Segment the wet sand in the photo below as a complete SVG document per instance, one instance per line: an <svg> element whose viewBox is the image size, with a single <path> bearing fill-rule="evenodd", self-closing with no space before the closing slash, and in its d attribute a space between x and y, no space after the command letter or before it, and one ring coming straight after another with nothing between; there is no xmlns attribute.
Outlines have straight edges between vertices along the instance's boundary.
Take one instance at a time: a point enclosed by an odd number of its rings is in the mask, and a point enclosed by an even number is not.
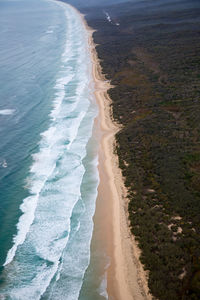
<svg viewBox="0 0 200 300"><path fill-rule="evenodd" d="M110 87L110 83L106 80L101 71L100 65L92 38L92 30L85 24L89 34L89 41L91 52L93 71L93 76L95 84L95 95L99 108L99 112L98 121L100 124L101 137L99 153L99 168L100 182L98 190L98 195L96 211L94 219L94 224L97 219L102 221L102 228L101 232L106 240L107 244L107 249L110 259L110 264L107 270L107 288L109 299L122 300L132 300L153 299L149 293L147 283L147 274L144 270L139 260L140 252L133 236L130 232L128 217L128 200L126 197L126 191L121 171L118 166L118 156L114 154L115 146L115 134L120 130L120 126L113 121L111 107L110 109L111 100L106 92Z"/></svg>
<svg viewBox="0 0 200 300"><path fill-rule="evenodd" d="M98 194L94 219L94 230L92 244L96 241L103 241L109 261L106 267L107 289L108 296L109 300L150 300L152 298L149 292L147 283L148 273L144 271L143 267L139 260L140 252L134 237L130 232L128 217L128 200L126 197L126 190L121 171L118 166L118 156L114 153L115 147L115 134L120 130L120 126L113 121L111 107L111 100L106 92L111 86L109 82L103 75L93 40L92 35L94 31L89 27L83 15L78 12L81 16L88 34L89 49L91 54L93 79L95 84L94 91L95 96L99 109L99 114L95 121L96 130L93 132L98 132L100 136L99 159L99 169L100 183L98 189ZM105 265L101 267L105 270Z"/></svg>

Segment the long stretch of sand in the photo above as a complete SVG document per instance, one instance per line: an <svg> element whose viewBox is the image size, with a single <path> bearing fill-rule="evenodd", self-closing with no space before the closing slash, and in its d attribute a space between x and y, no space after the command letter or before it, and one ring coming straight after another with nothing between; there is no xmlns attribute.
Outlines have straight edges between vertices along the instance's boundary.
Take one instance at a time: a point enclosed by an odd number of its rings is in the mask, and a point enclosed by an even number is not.
<svg viewBox="0 0 200 300"><path fill-rule="evenodd" d="M108 269L108 291L109 299L120 300L136 300L153 299L149 293L147 282L147 274L144 270L139 260L140 252L134 238L130 232L128 220L128 201L126 197L126 192L121 171L118 166L118 156L114 154L115 142L115 134L120 130L120 126L114 123L112 116L111 105L111 100L106 92L110 87L109 83L102 74L100 65L92 38L93 31L89 28L85 22L86 28L89 33L89 41L91 53L93 70L93 76L95 84L95 94L99 109L99 117L101 132L101 140L99 154L99 168L100 182L98 192L98 196L99 206L106 211L105 216L108 217L101 221L105 222L104 226L108 231L106 235L110 246L111 263Z"/></svg>
<svg viewBox="0 0 200 300"><path fill-rule="evenodd" d="M98 189L97 207L94 218L94 222L100 216L102 224L101 228L103 237L106 241L108 245L108 253L110 257L109 267L107 269L107 291L110 300L148 300L152 299L148 289L147 278L147 274L144 270L139 260L140 251L130 230L128 219L128 201L126 197L126 191L121 171L118 166L118 156L114 154L115 142L115 134L120 130L120 126L113 121L111 107L111 100L106 91L111 87L109 81L106 80L102 73L99 59L98 59L92 35L94 31L88 26L83 15L79 13L81 16L87 30L89 39L89 47L91 55L93 80L95 84L95 95L99 109L99 114L96 120L96 126L100 128L100 134L101 138L99 150L99 169L100 183Z"/></svg>

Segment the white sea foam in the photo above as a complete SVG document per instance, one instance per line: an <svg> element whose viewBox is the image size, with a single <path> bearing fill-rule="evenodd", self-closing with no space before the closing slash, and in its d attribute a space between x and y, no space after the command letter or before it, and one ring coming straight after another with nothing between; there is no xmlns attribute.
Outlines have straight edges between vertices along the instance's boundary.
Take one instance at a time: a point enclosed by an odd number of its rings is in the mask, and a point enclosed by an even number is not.
<svg viewBox="0 0 200 300"><path fill-rule="evenodd" d="M65 86L73 79L74 75L70 72L71 70L71 68L68 68L69 75L66 76L58 79L57 80L55 88L57 92L56 95L56 97L53 103L53 109L50 115L53 119L54 121L60 112L62 102L65 96Z"/></svg>
<svg viewBox="0 0 200 300"><path fill-rule="evenodd" d="M8 164L6 160L5 159L1 162L0 163L0 167L7 168Z"/></svg>
<svg viewBox="0 0 200 300"><path fill-rule="evenodd" d="M104 297L106 299L108 299L107 286L107 274L106 272L102 278L100 286L98 290L100 295Z"/></svg>
<svg viewBox="0 0 200 300"><path fill-rule="evenodd" d="M2 109L4 110L0 110L0 115L10 115L14 114L15 110L16 109Z"/></svg>
<svg viewBox="0 0 200 300"><path fill-rule="evenodd" d="M39 268L38 269L37 276L28 284L30 285L23 285L19 288L13 288L9 294L10 294L11 299L15 300L22 299L30 299L39 300L46 289L46 285L44 285L44 281L47 285L50 284L52 278L52 274L54 274L58 268L59 262L57 262L50 268L48 268L44 265Z"/></svg>
<svg viewBox="0 0 200 300"><path fill-rule="evenodd" d="M87 220L82 220L83 224L88 220L87 230L80 221L74 233L83 232L82 238L78 239L74 254L78 253L79 249L78 242L82 240L79 261L71 254L63 261L64 254L68 245L71 229L71 219L74 208L81 199L81 187L85 169L82 161L86 155L86 146L91 136L95 112L89 110L90 105L89 78L88 68L89 56L85 50L86 46L84 32L80 19L73 9L68 6L66 10L68 32L67 33L67 45L64 50L61 60L61 68L55 84L55 97L50 116L51 120L49 129L42 133L38 152L33 155L33 163L30 169L29 186L30 196L25 199L20 207L22 213L17 225L17 233L13 240L13 247L9 250L4 264L5 268L7 285L12 299L39 299L47 290L54 277L55 293L59 290L59 294L56 299L77 299L82 283L82 279L89 262L90 252L90 242L92 234L92 218L94 211L98 180L95 176L97 160L89 162L94 166L94 171L91 190L87 194L85 201L91 204L86 212L82 207L82 212ZM73 265L75 269L75 281L61 292L58 285L62 283L62 274L70 274ZM65 4L58 4L66 8ZM12 273L16 279L13 281ZM76 31L76 35L72 34Z"/></svg>
<svg viewBox="0 0 200 300"><path fill-rule="evenodd" d="M34 219L34 214L37 203L37 196L33 197L30 197L26 198L20 207L21 210L23 214L22 215L19 219L17 226L17 231L18 231L16 236L14 236L13 241L14 244L12 248L8 251L7 255L6 260L3 266L5 266L10 263L13 259L15 255L17 249L19 245L23 244L24 241L26 237L28 231Z"/></svg>
<svg viewBox="0 0 200 300"><path fill-rule="evenodd" d="M77 135L78 129L82 120L86 113L81 112L78 117L70 120L64 121L56 127L51 127L45 132L40 135L43 137L40 143L41 147L39 152L33 155L34 162L30 170L32 176L32 182L30 190L33 195L25 199L20 208L23 213L18 222L17 226L18 234L13 238L14 246L9 250L4 266L11 262L15 255L18 246L22 244L25 240L26 236L29 231L30 227L33 222L38 201L41 192L46 182L50 177L54 170L58 159L62 154L65 147L63 143L68 136L68 144L65 148L69 150L71 145L75 139ZM72 187L74 184L72 181ZM69 193L69 187L68 190Z"/></svg>

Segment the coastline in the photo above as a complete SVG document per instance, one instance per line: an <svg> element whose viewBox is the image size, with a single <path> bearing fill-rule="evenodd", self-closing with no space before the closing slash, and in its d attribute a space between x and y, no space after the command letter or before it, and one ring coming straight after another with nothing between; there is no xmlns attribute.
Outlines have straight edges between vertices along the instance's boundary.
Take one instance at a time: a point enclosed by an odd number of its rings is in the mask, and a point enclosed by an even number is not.
<svg viewBox="0 0 200 300"><path fill-rule="evenodd" d="M149 291L148 286L148 273L144 269L139 259L140 255L140 251L134 237L130 231L128 216L128 200L126 196L126 189L124 185L123 177L120 169L118 165L118 156L114 153L115 147L115 134L120 130L120 126L115 123L113 119L110 105L112 101L107 93L108 90L111 86L109 82L103 75L93 39L93 34L94 30L88 26L87 22L83 14L76 8L68 4L79 14L85 27L88 37L88 49L90 52L92 66L92 76L94 84L94 94L98 107L99 111L94 123L94 126L100 134L100 142L98 154L99 159L99 163L98 167L100 180L97 197L95 214L93 218L94 222L94 228L93 235L95 234L95 223L98 223L99 228L96 233L101 235L101 240L104 240L107 249L106 253L109 257L110 261L104 270L107 280L107 287L108 299L113 300L152 300L152 296Z"/></svg>
<svg viewBox="0 0 200 300"><path fill-rule="evenodd" d="M126 190L121 171L118 166L118 156L114 154L115 144L115 134L120 130L120 126L114 123L110 106L112 100L108 97L107 90L111 87L109 83L102 74L100 64L92 37L94 30L89 27L83 15L78 11L81 16L89 37L89 47L91 54L93 80L95 84L95 89L94 93L99 109L99 113L96 122L100 128L101 136L99 152L99 168L100 183L98 188L97 207L94 218L94 222L98 219L97 215L100 214L104 216L102 227L104 234L108 244L108 252L111 258L110 264L107 269L107 288L109 299L122 300L145 300L151 300L152 298L148 288L148 274L144 270L142 265L139 259L140 251L134 238L130 231L128 216L128 200L126 197Z"/></svg>

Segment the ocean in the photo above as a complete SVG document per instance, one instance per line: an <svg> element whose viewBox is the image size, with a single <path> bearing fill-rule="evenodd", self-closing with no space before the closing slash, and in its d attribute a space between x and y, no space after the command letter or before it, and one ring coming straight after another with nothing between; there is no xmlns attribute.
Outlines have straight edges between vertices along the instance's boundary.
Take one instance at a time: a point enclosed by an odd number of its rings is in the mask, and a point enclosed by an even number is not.
<svg viewBox="0 0 200 300"><path fill-rule="evenodd" d="M90 248L93 229L93 220L99 180L98 169L98 132L94 133L94 122L98 110L93 94L94 87L92 81L91 61L88 43L88 36L80 16L73 8L60 2L39 0L0 0L0 7L0 198L0 299L50 299L89 300L94 291L90 291L91 286L97 286L95 299L107 299L105 278L99 278L95 271L86 276L91 257Z"/></svg>

